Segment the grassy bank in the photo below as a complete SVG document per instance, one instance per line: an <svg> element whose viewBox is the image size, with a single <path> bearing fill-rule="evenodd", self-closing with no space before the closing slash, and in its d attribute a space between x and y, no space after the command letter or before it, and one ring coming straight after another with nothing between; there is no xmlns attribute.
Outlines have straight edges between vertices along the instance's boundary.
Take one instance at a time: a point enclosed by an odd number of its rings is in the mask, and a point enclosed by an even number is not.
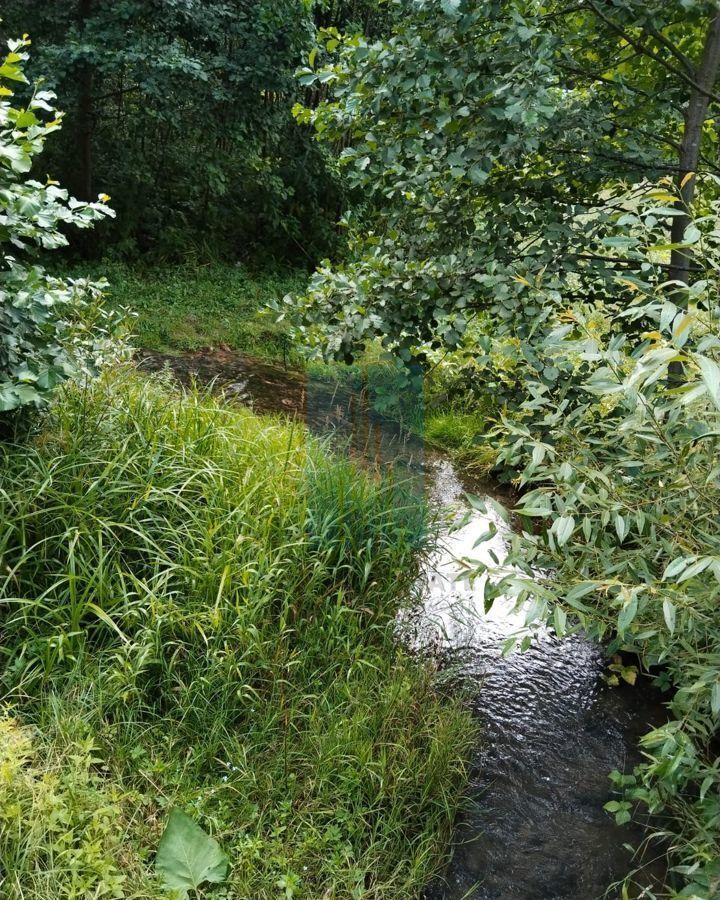
<svg viewBox="0 0 720 900"><path fill-rule="evenodd" d="M145 349L176 353L221 346L270 360L282 360L295 367L306 368L301 352L290 344L284 325L275 323L266 305L288 293L303 291L309 276L303 271L281 273L257 271L221 263L201 265L143 267L112 263L101 263L93 275L109 279L109 298L113 305L128 308L136 315L133 325L135 346ZM423 434L432 445L450 455L460 464L485 473L492 464L496 452L481 439L488 428L488 411L468 402L462 390L460 399L448 400L448 391L458 393L452 379L440 369L425 385L425 410L410 410L405 391L400 391L402 416L413 430ZM379 350L372 347L360 362L350 367L339 364L330 365L314 362L307 366L312 377L343 382L359 390L369 367L371 374L370 380L376 391L391 390L396 375L392 366L381 362ZM397 404L390 402L388 412L391 417L398 414Z"/></svg>
<svg viewBox="0 0 720 900"><path fill-rule="evenodd" d="M464 759L473 731L468 717L455 703L437 697L428 672L396 647L392 631L398 606L410 596L416 561L428 538L424 512L391 485L374 483L308 440L303 432L196 395L183 400L158 384L120 374L87 390L69 390L28 444L2 447L0 624L3 631L0 736L0 894L10 900L54 900L59 897L167 897L154 870L155 853L171 809L180 808L220 843L231 864L226 883L201 895L240 898L411 898L441 863L464 778Z"/></svg>
<svg viewBox="0 0 720 900"><path fill-rule="evenodd" d="M110 283L109 296L111 304L129 308L138 315L134 326L137 347L165 352L179 352L220 345L267 358L282 359L289 349L284 329L263 312L270 301L303 288L308 276L302 271L266 272L226 264L137 266L103 262L97 265L93 273L96 277L106 277Z"/></svg>

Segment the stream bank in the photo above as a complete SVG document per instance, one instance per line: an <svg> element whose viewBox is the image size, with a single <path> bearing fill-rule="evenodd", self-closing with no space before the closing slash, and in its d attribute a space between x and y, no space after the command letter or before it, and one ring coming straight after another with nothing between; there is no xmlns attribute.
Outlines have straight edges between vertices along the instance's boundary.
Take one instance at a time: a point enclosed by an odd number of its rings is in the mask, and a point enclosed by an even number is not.
<svg viewBox="0 0 720 900"><path fill-rule="evenodd" d="M419 652L432 653L440 665L451 666L479 721L483 734L473 760L473 777L468 789L468 803L457 825L453 858L444 879L428 887L425 900L595 900L635 865L624 844L638 844L643 836L638 828L617 826L602 806L610 797L609 771L629 771L638 758L637 738L667 717L657 694L646 685L609 688L604 681L605 658L601 648L578 636L559 641L549 630L539 634L528 651L502 658L502 642L522 624L522 615L498 600L487 617L483 611L481 585L457 579L457 560L494 550L501 559L507 534L500 523L491 547L473 548L474 541L487 527L489 518L473 510L462 528L447 532L426 573L425 602L412 621L412 640ZM144 353L142 367L153 372L168 368L183 383L211 384L261 413L283 413L298 418L318 434L339 436L352 455L381 470L391 467L409 476L434 506L464 511L465 492L497 497L497 487L474 481L445 457L425 450L420 440L373 411L367 397L354 395L345 388L229 351L196 351L183 356Z"/></svg>

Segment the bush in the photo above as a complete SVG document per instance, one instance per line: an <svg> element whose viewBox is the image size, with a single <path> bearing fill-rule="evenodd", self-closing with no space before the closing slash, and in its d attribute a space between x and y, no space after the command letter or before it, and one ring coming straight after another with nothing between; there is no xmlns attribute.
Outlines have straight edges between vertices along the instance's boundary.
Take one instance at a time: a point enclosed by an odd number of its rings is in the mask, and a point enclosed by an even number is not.
<svg viewBox="0 0 720 900"><path fill-rule="evenodd" d="M718 264L720 204L715 203L709 214L685 232L701 274L689 289L636 278L635 302L626 308L623 319L610 321L599 308L580 304L563 311L544 349L558 360L558 369L575 371L576 387L571 401L537 389L520 407L521 421L506 420L500 461L522 471L519 481L525 490L516 510L527 529L515 538L500 579L486 587L488 600L503 592L532 601L528 617L551 622L561 635L581 626L590 636L609 643L609 653L632 652L670 694L671 721L641 738L645 760L632 775L613 775L622 796L607 806L623 823L638 803L656 817L656 838L664 838L672 866L667 896L714 898L720 888L720 760L717 743L720 713L720 563L718 442L720 438L720 327ZM643 206L633 213L623 212L651 259L657 251L656 216ZM634 684L637 667L615 666L620 676ZM638 341L628 338L639 322L646 328ZM538 584L538 571L548 575Z"/></svg>
<svg viewBox="0 0 720 900"><path fill-rule="evenodd" d="M10 51L0 69L0 242L3 246L0 264L0 413L44 402L56 384L82 372L95 371L103 358L117 354L113 341L119 328L119 316L103 309L102 286L82 279L65 280L48 276L42 268L27 261L36 249L53 249L68 244L65 229L70 225L88 229L95 221L112 214L103 196L98 203L80 203L50 179L45 185L33 180L23 180L41 151L48 136L60 128L61 116L52 105L55 95L36 86L26 108L11 106L12 91L8 85L28 83L22 71L29 39L8 42Z"/></svg>

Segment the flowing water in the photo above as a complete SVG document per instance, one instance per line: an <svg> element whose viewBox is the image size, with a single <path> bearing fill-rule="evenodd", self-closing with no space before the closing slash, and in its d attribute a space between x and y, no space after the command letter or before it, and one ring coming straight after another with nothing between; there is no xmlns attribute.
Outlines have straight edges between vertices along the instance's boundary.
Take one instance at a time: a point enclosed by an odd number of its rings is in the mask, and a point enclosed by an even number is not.
<svg viewBox="0 0 720 900"><path fill-rule="evenodd" d="M664 710L655 691L645 685L610 688L605 685L603 650L579 635L560 641L548 630L539 634L528 651L502 658L502 643L524 622L509 602L496 601L489 615L484 615L481 584L458 579L458 559L477 557L491 549L502 559L508 528L497 520L498 533L490 544L474 549L475 538L487 529L488 517L474 510L464 526L448 532L425 574L424 604L412 621L412 639L417 648L453 669L480 723L481 735L474 759L467 808L457 824L453 857L444 878L427 888L425 900L594 900L603 896L608 886L637 865L624 845L641 841L640 831L616 826L602 806L610 797L609 772L614 769L629 771L638 758L636 743L641 734L664 720ZM261 412L283 412L300 417L315 431L342 433L351 452L376 466L401 466L421 480L433 505L463 511L465 492L498 496L495 486L475 482L440 455L425 451L420 442L374 412L364 396L228 351L202 351L178 357L147 353L142 366L153 371L168 366L183 381L211 382Z"/></svg>

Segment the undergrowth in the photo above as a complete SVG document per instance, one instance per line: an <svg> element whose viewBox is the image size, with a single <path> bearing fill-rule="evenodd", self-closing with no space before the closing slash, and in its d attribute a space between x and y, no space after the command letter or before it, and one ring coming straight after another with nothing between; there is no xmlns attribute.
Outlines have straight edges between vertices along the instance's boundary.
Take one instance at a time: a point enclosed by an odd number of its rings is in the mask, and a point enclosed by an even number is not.
<svg viewBox="0 0 720 900"><path fill-rule="evenodd" d="M255 271L242 266L224 264L135 266L104 262L97 271L109 281L108 299L111 306L121 309L128 308L138 315L135 324L135 343L139 348L164 352L180 352L222 346L270 359L287 359L298 364L299 356L291 348L284 328L265 312L268 303L302 287L308 276L302 271Z"/></svg>
<svg viewBox="0 0 720 900"><path fill-rule="evenodd" d="M262 418L196 393L181 397L161 384L119 371L98 384L64 391L30 441L0 447L0 597L2 712L0 735L0 893L9 900L54 900L59 897L166 897L151 864L171 807L181 808L219 841L232 862L229 883L205 894L236 898L412 898L441 864L465 776L464 760L473 734L470 719L456 702L437 696L429 671L398 647L392 635L398 607L411 599L417 565L430 535L423 509L397 484L373 481L289 424Z"/></svg>

